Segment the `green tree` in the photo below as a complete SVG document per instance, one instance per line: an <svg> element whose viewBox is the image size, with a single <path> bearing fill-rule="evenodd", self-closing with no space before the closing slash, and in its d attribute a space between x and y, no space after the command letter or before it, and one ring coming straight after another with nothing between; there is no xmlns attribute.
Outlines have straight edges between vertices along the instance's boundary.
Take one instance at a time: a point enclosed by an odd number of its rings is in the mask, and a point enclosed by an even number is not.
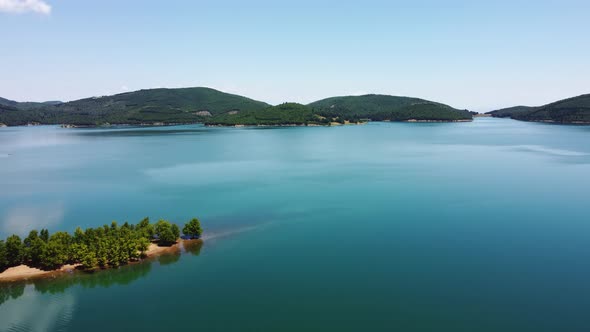
<svg viewBox="0 0 590 332"><path fill-rule="evenodd" d="M46 249L46 243L39 236L36 230L34 230L29 233L29 236L23 240L24 248L23 261L32 265L33 266L37 266L41 264L41 259Z"/></svg>
<svg viewBox="0 0 590 332"><path fill-rule="evenodd" d="M8 266L16 266L22 264L23 254L23 245L19 236L15 235L12 235L7 238L6 243L6 258Z"/></svg>
<svg viewBox="0 0 590 332"><path fill-rule="evenodd" d="M46 269L54 269L59 267L63 265L68 261L68 257L64 248L62 244L55 240L51 241L51 237L47 244L46 249L41 259L41 266Z"/></svg>
<svg viewBox="0 0 590 332"><path fill-rule="evenodd" d="M140 237L137 242L137 250L139 251L140 255L140 256L144 256L146 251L148 250L150 243L150 242L147 238L143 237Z"/></svg>
<svg viewBox="0 0 590 332"><path fill-rule="evenodd" d="M49 233L47 229L41 229L40 233L40 237L44 242L48 242L49 238Z"/></svg>
<svg viewBox="0 0 590 332"><path fill-rule="evenodd" d="M6 246L3 240L0 240L0 272L5 270L8 266L6 248Z"/></svg>
<svg viewBox="0 0 590 332"><path fill-rule="evenodd" d="M197 218L193 218L184 226L182 232L186 235L191 237L192 238L198 238L202 235L202 230L200 222Z"/></svg>
<svg viewBox="0 0 590 332"><path fill-rule="evenodd" d="M98 264L98 260L95 252L84 245L83 246L81 252L82 256L81 254L80 262L82 265L83 269L91 269L97 266Z"/></svg>
<svg viewBox="0 0 590 332"><path fill-rule="evenodd" d="M180 236L180 230L178 226L179 225L173 224L171 226L171 230L175 238L175 240L179 238Z"/></svg>
<svg viewBox="0 0 590 332"><path fill-rule="evenodd" d="M31 230L28 235L23 241L23 261L27 262L31 260L32 253L31 252L31 246L34 241L39 238L39 235L37 230Z"/></svg>
<svg viewBox="0 0 590 332"><path fill-rule="evenodd" d="M99 266L104 267L108 264L108 249L107 242L105 238L99 238L99 239L96 245L96 256L98 263Z"/></svg>
<svg viewBox="0 0 590 332"><path fill-rule="evenodd" d="M40 262L41 267L48 269L55 269L73 260L75 246L72 246L73 239L69 233L65 232L56 232L50 236L41 257Z"/></svg>
<svg viewBox="0 0 590 332"><path fill-rule="evenodd" d="M165 220L159 220L156 224L154 228L160 244L169 245L175 243L178 237L176 235L170 222Z"/></svg>
<svg viewBox="0 0 590 332"><path fill-rule="evenodd" d="M155 231L153 226L150 222L148 217L147 217L140 221L136 228L140 234L142 236L148 239L152 239L155 235Z"/></svg>
<svg viewBox="0 0 590 332"><path fill-rule="evenodd" d="M44 241L39 238L38 238L34 240L29 248L30 261L31 265L36 266L37 266L42 263L41 262L43 256L45 252L47 245Z"/></svg>
<svg viewBox="0 0 590 332"><path fill-rule="evenodd" d="M84 231L79 227L77 227L74 233L73 239L74 243L79 243L77 244L85 243L86 239L86 236Z"/></svg>

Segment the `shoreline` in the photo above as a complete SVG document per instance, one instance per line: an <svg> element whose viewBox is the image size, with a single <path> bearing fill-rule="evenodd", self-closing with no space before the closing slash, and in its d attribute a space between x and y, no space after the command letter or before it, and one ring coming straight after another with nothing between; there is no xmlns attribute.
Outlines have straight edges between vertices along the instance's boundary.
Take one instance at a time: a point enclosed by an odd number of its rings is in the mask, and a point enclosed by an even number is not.
<svg viewBox="0 0 590 332"><path fill-rule="evenodd" d="M398 122L420 123L446 123L465 122L471 122L474 120L472 119L468 119L448 120L421 120L413 119L409 119L407 120L403 120ZM395 121L389 121L392 122L397 122Z"/></svg>
<svg viewBox="0 0 590 332"><path fill-rule="evenodd" d="M585 125L590 125L590 122L582 121L578 121L564 122L552 120L526 120L514 119L514 120L526 122L532 122L549 124L562 125L582 125L587 126Z"/></svg>
<svg viewBox="0 0 590 332"><path fill-rule="evenodd" d="M540 123L554 125L567 125L582 126L586 126L590 125L590 121L575 121L567 122L551 120L527 120L515 118L513 118L509 116L497 116L491 115L492 118L504 119L508 119L517 121L535 123Z"/></svg>
<svg viewBox="0 0 590 332"><path fill-rule="evenodd" d="M102 268L97 268L89 270L83 270L79 268L82 264L66 264L57 269L51 270L42 270L38 268L31 267L27 265L22 264L17 266L11 267L0 273L0 285L4 283L33 280L31 279L54 278L73 273L77 271L90 273L114 268L109 266ZM154 243L151 243L145 253L144 257L136 261L130 261L125 265L140 264L145 260L163 255L180 253L183 251L185 243L193 243L198 241L202 242L202 239L193 239L187 240L183 239L179 239L176 243L170 246L160 246Z"/></svg>
<svg viewBox="0 0 590 332"><path fill-rule="evenodd" d="M444 120L428 120L408 119L406 120L396 120L366 121L355 123L348 122L344 123L333 122L329 124L312 123L306 124L229 124L208 124L204 122L169 123L160 122L150 123L141 123L131 124L127 123L115 124L89 125L67 124L51 124L31 123L20 125L12 125L0 124L0 128L43 126L58 126L64 129L84 129L107 128L115 129L119 127L162 127L203 124L206 127L232 127L237 128L260 127L327 127L349 125L363 125L369 122L395 122L418 123L444 123L467 122L472 122L474 119ZM590 124L590 122L582 122L580 123L573 123L576 124ZM542 121L529 121L532 122L544 122Z"/></svg>
<svg viewBox="0 0 590 332"><path fill-rule="evenodd" d="M329 124L292 124L258 125L254 125L234 124L230 125L218 124L203 124L207 127L216 127L239 128L269 127L333 127L353 125L364 125L370 122L388 122L411 123L454 123L473 122L473 119L446 120L425 120L410 119L406 120L399 120L393 121L389 120L373 121L367 121L355 123L343 123L333 122Z"/></svg>

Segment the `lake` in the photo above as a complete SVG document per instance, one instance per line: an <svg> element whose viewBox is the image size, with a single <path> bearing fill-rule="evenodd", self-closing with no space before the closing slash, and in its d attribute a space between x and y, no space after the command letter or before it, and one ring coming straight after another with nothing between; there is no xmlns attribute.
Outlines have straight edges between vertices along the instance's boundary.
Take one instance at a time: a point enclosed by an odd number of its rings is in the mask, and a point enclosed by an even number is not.
<svg viewBox="0 0 590 332"><path fill-rule="evenodd" d="M135 223L147 215L154 221L163 218L182 224L193 217L200 217L205 233L204 245L177 256L164 256L146 262L92 274L74 274L55 280L0 285L0 331L165 331L184 328L213 331L590 331L590 127L552 125L482 117L470 123L372 123L358 126L275 128L210 128L199 125L149 128L65 129L54 126L0 128L0 238L15 233L24 236L31 228L73 231L76 226L87 227L126 221Z"/></svg>

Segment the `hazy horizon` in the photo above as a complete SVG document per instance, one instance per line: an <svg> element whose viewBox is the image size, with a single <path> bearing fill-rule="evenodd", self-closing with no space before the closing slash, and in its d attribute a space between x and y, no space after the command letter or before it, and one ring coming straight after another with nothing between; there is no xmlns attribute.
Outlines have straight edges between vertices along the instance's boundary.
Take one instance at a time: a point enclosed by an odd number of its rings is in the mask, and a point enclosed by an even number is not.
<svg viewBox="0 0 590 332"><path fill-rule="evenodd" d="M170 88L204 86L274 104L290 101L304 104L331 96L377 94L418 97L447 104L456 108L481 112L519 105L537 106L590 92L590 45L584 42L590 23L585 17L590 5L582 1L540 2L533 1L482 3L455 1L440 3L434 1L400 2L369 1L363 4L345 4L333 1L276 3L269 1L174 2L168 3L148 1L137 4L108 1L93 3L52 0L1 0L0 5L0 35L5 45L0 66L4 79L0 81L0 97L21 101L71 100L158 87Z"/></svg>

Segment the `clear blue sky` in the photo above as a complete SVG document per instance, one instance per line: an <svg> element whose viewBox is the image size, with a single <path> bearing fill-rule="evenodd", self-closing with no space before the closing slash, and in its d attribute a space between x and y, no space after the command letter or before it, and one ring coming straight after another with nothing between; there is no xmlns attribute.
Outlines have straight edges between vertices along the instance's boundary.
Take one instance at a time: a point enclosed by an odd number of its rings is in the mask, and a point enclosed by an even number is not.
<svg viewBox="0 0 590 332"><path fill-rule="evenodd" d="M416 96L478 111L519 104L539 105L559 99L590 92L590 5L589 1L401 1L306 1L121 1L37 0L0 0L0 96L21 101L68 100L153 87L207 86L273 103L292 101L306 103L329 96L370 93Z"/></svg>

